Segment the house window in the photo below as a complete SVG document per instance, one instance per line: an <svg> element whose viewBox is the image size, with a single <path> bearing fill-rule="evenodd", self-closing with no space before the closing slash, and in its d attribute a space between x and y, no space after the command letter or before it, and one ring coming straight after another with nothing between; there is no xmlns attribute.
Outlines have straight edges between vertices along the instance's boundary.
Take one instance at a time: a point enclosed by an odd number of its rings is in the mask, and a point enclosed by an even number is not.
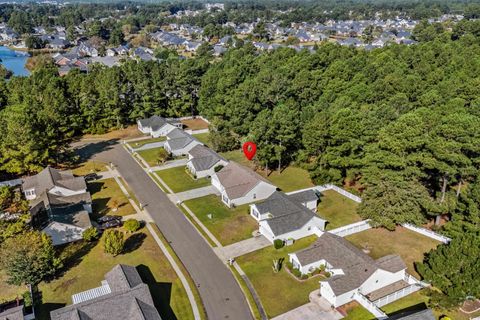
<svg viewBox="0 0 480 320"><path fill-rule="evenodd" d="M311 230L311 226L310 225L307 229L309 232Z"/></svg>
<svg viewBox="0 0 480 320"><path fill-rule="evenodd" d="M256 194L254 192L253 197L253 199L256 199Z"/></svg>

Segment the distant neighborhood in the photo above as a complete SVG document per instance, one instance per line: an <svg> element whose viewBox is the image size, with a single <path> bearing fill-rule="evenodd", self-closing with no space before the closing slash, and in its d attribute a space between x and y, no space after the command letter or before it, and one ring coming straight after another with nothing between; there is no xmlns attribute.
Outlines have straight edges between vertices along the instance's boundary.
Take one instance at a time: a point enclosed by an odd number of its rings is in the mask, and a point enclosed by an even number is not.
<svg viewBox="0 0 480 320"><path fill-rule="evenodd" d="M183 23L172 23L155 27L156 31L140 30L136 31L144 40L139 44L127 39L117 46L108 46L97 37L89 37L86 26L95 21L87 20L72 31L75 36L69 35L64 25L51 28L41 26L34 26L34 32L27 41L4 23L0 24L0 40L14 48L23 49L29 48L32 39L46 49L54 52L51 56L61 75L65 75L73 68L86 73L92 65L99 64L108 67L116 66L127 60L151 61L164 59L155 53L157 48L172 49L181 58L187 58L195 54L202 44L208 44L212 54L217 57L221 56L230 48L238 46L239 41L243 43L251 43L259 52L270 51L282 47L289 47L298 51L305 50L314 50L315 45L328 42L370 50L394 43L408 45L417 43L412 36L412 31L419 22L405 17L397 17L393 19L362 20L358 21L349 20L341 21L329 20L323 23L292 23L288 28L275 21L268 22L236 23L228 21L219 27L229 32L223 37L213 37L205 33L205 28ZM223 10L224 5L219 3L207 3L202 10L179 11L167 18L180 20L185 17L196 16L212 10L216 12ZM457 22L463 19L463 15L444 15L436 19L430 19L430 22L443 22L448 21ZM261 28L262 36L257 35Z"/></svg>

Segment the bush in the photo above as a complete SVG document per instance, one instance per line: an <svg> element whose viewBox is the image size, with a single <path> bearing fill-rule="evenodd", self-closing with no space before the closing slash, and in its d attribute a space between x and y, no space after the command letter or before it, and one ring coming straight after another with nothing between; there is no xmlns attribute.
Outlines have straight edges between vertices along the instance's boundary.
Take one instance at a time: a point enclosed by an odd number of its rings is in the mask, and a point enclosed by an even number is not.
<svg viewBox="0 0 480 320"><path fill-rule="evenodd" d="M286 263L286 265L288 269L288 270L292 271L293 269L293 265L290 261Z"/></svg>
<svg viewBox="0 0 480 320"><path fill-rule="evenodd" d="M305 274L302 274L300 278L303 280L309 279L308 278L309 276Z"/></svg>
<svg viewBox="0 0 480 320"><path fill-rule="evenodd" d="M218 165L214 167L214 172L218 172L225 167L222 165Z"/></svg>
<svg viewBox="0 0 480 320"><path fill-rule="evenodd" d="M130 232L134 232L140 229L141 225L139 221L134 219L129 219L125 221L123 225L126 230Z"/></svg>
<svg viewBox="0 0 480 320"><path fill-rule="evenodd" d="M331 276L331 273L329 272L325 272L324 275L327 279L328 278Z"/></svg>
<svg viewBox="0 0 480 320"><path fill-rule="evenodd" d="M274 248L278 250L279 249L283 248L284 246L284 241L279 239L275 239L277 240L274 240Z"/></svg>
<svg viewBox="0 0 480 320"><path fill-rule="evenodd" d="M98 231L97 230L95 227L90 227L86 229L82 234L83 239L88 242L91 242L97 239L98 235Z"/></svg>
<svg viewBox="0 0 480 320"><path fill-rule="evenodd" d="M123 233L117 230L110 229L110 230L105 231L104 236L104 243L103 241L104 248L104 252L115 256L119 254L123 251L125 242L124 235Z"/></svg>
<svg viewBox="0 0 480 320"><path fill-rule="evenodd" d="M292 271L292 274L298 278L300 278L302 275L299 269L294 268Z"/></svg>
<svg viewBox="0 0 480 320"><path fill-rule="evenodd" d="M26 307L28 307L32 306L32 298L30 292L31 291L25 291L22 295L24 303L25 308Z"/></svg>

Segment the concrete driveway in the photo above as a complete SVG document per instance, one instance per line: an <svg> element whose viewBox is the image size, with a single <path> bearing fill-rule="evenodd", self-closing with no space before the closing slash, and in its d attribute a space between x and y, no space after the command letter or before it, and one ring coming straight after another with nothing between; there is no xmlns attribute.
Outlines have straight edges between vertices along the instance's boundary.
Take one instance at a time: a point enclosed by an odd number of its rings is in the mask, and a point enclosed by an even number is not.
<svg viewBox="0 0 480 320"><path fill-rule="evenodd" d="M223 261L227 261L228 259L238 257L246 254L252 252L256 251L269 246L273 245L266 237L262 236L254 237L223 247L214 249L217 254L221 257Z"/></svg>
<svg viewBox="0 0 480 320"><path fill-rule="evenodd" d="M208 195L215 194L219 195L218 191L215 187L211 186L205 186L207 187L203 187L190 190L178 193L177 192L174 196L176 200L175 202L177 201L181 201L181 202L192 199L203 197Z"/></svg>
<svg viewBox="0 0 480 320"><path fill-rule="evenodd" d="M157 171L164 170L181 166L186 166L188 159L184 158L185 159L180 159L168 161L165 164L158 166L151 167L152 172L153 171Z"/></svg>
<svg viewBox="0 0 480 320"><path fill-rule="evenodd" d="M132 145L132 150L136 152L139 151L151 149L163 147L165 143L165 141L161 141L159 142L154 142L146 144L138 148L134 148ZM132 143L133 145L135 144L133 143Z"/></svg>
<svg viewBox="0 0 480 320"><path fill-rule="evenodd" d="M187 219L184 215L167 197L157 186L143 169L137 164L123 147L114 142L97 142L89 144L76 143L78 153L85 159L93 159L106 162L112 162L135 194L138 200L145 205L145 209L149 212L163 234L188 271L197 286L209 319L247 320L252 318L247 302L238 284L231 273Z"/></svg>
<svg viewBox="0 0 480 320"><path fill-rule="evenodd" d="M311 292L309 296L310 302L288 312L274 318L272 320L335 320L339 320L343 318L343 315L336 310L331 308L330 303L325 299L319 296L319 290L314 290L316 291Z"/></svg>

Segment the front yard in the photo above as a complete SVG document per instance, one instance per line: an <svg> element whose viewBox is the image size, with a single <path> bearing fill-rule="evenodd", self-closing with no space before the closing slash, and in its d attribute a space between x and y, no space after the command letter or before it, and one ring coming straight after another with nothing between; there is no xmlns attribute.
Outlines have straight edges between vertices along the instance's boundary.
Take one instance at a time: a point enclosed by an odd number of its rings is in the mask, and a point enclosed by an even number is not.
<svg viewBox="0 0 480 320"><path fill-rule="evenodd" d="M186 172L186 166L181 166L169 169L156 171L157 175L171 188L174 193L176 193L207 186L211 184L209 178L204 178L194 179L190 174Z"/></svg>
<svg viewBox="0 0 480 320"><path fill-rule="evenodd" d="M139 148L147 144L158 142L166 141L166 137L160 137L156 138L153 138L136 141L133 141L129 142L129 145L133 148Z"/></svg>
<svg viewBox="0 0 480 320"><path fill-rule="evenodd" d="M103 162L93 160L89 160L78 165L72 170L72 173L77 176L84 176L91 173L96 173L100 172L107 171L107 168L105 167L107 164Z"/></svg>
<svg viewBox="0 0 480 320"><path fill-rule="evenodd" d="M352 200L332 190L328 190L321 193L320 201L317 210L318 215L328 221L326 228L326 230L334 229L342 226L361 221L362 219L357 213L358 204Z"/></svg>
<svg viewBox="0 0 480 320"><path fill-rule="evenodd" d="M43 303L37 310L38 319L49 319L49 311L72 303L70 295L99 286L105 275L112 267L119 263L136 266L142 278L149 286L153 299L162 319L193 319L191 308L185 291L178 277L149 232L144 228L129 237L126 242L127 252L115 257L104 253L101 241L93 244L88 244L81 242L70 244L63 249L63 253L71 257L67 262L67 270L58 278L48 283L42 283L38 286L42 296Z"/></svg>
<svg viewBox="0 0 480 320"><path fill-rule="evenodd" d="M292 253L298 251L307 247L315 241L317 237L313 236L297 240L293 245L277 250L272 246L259 250L237 258L237 261L252 283L261 300L269 318L277 316L302 305L309 302L309 293L319 288L319 277L314 277L302 282L295 279L286 269L286 264L288 261L288 253ZM277 273L272 270L273 259L284 259L281 270Z"/></svg>
<svg viewBox="0 0 480 320"><path fill-rule="evenodd" d="M88 189L91 194L93 214L91 218L95 219L101 216L108 215L117 215L124 216L134 214L135 210L129 202L127 198L122 192L115 179L112 178L103 180L90 182L88 184ZM116 206L117 210L115 212L114 210Z"/></svg>
<svg viewBox="0 0 480 320"><path fill-rule="evenodd" d="M441 244L437 241L402 227L398 227L393 232L383 228L376 228L363 231L346 237L347 239L360 249L367 248L370 250L370 256L375 259L391 254L396 254L400 255L407 266L407 271L417 279L421 278L414 268L414 262L418 262L422 261L425 253Z"/></svg>
<svg viewBox="0 0 480 320"><path fill-rule="evenodd" d="M249 215L249 205L244 205L233 208L228 208L223 204L218 196L212 195L207 196L186 201L184 203L210 231L222 245L228 245L252 237L252 232L258 228L257 222ZM207 216L211 213L211 219Z"/></svg>
<svg viewBox="0 0 480 320"><path fill-rule="evenodd" d="M151 149L143 150L137 152L139 156L141 156L149 165L150 166L157 166L160 164L159 161L159 153L162 148L155 148Z"/></svg>

